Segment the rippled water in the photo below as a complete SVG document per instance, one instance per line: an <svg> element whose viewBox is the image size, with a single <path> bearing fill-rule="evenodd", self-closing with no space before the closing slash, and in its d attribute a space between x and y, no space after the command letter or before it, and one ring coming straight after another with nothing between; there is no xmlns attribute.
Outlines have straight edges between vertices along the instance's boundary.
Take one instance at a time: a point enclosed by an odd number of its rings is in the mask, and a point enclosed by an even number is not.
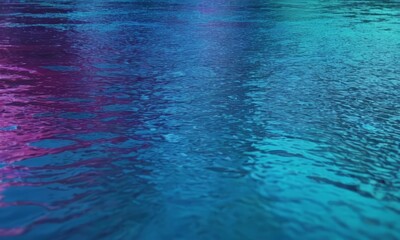
<svg viewBox="0 0 400 240"><path fill-rule="evenodd" d="M32 1L2 0L0 8L0 236L14 239L400 239L400 1L356 1L333 0L277 1L111 1Z"/></svg>

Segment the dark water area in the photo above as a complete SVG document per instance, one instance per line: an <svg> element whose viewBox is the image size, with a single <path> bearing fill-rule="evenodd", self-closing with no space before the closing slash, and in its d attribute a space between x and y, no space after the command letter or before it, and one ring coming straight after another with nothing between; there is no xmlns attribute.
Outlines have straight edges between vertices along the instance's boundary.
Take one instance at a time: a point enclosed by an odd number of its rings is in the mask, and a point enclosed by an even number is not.
<svg viewBox="0 0 400 240"><path fill-rule="evenodd" d="M400 1L360 1L323 0L289 1L127 1L43 1L1 0L0 5L0 237L6 239L258 239L400 239Z"/></svg>

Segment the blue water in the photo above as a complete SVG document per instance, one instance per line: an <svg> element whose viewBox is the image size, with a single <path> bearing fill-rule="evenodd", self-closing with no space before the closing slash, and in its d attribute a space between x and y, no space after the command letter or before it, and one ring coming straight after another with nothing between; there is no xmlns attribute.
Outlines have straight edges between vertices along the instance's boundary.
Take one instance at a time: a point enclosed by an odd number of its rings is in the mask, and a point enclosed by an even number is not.
<svg viewBox="0 0 400 240"><path fill-rule="evenodd" d="M2 0L0 7L0 235L5 239L139 239L143 240L164 239L206 240L283 239L400 239L400 2L371 0L237 1L143 1L125 0L45 1Z"/></svg>

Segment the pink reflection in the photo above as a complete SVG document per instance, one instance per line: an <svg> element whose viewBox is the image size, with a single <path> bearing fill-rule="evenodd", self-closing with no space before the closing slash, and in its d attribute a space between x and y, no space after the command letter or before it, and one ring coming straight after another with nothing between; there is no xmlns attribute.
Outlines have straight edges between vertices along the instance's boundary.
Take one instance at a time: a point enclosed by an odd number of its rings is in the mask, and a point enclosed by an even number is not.
<svg viewBox="0 0 400 240"><path fill-rule="evenodd" d="M31 171L35 171L35 167L16 168L18 162L26 159L89 147L104 139L81 141L73 139L76 143L66 147L48 148L34 147L30 143L45 139L64 138L66 134L72 136L77 133L98 132L110 132L110 123L99 121L104 118L115 117L121 117L125 113L101 112L102 106L109 104L130 104L133 99L124 99L108 95L105 91L110 83L116 80L102 76L100 81L94 77L97 69L91 67L99 61L98 49L103 45L115 46L119 44L103 36L95 36L55 30L50 28L35 27L23 28L8 28L0 26L0 164L5 167L0 168L0 207L15 205L40 204L27 202L7 202L4 198L4 189L31 184L27 178ZM78 168L83 165L95 168L99 168L106 163L106 159L90 159L60 166L44 166L50 171L57 168ZM63 180L65 184L80 182L87 182L91 185L98 173L94 171L72 176ZM22 234L29 230L22 228L12 228L10 229L0 229L0 236L10 236ZM99 48L94 49L83 46L78 48L74 46L79 40L91 46L98 44ZM123 142L128 139L121 137L106 139L111 143ZM67 98L89 100L88 102L78 102L67 100ZM52 18L52 21L63 23L68 20ZM78 118L79 114L93 114L93 116ZM122 149L119 151L129 153L133 149ZM129 123L136 124L138 120L133 120ZM108 83L103 86L102 81Z"/></svg>
<svg viewBox="0 0 400 240"><path fill-rule="evenodd" d="M12 162L21 159L22 156L28 156L33 154L33 152L26 143L35 139L40 139L43 135L32 131L28 134L23 130L33 129L33 124L35 124L35 119L33 118L32 99L29 93L34 90L31 83L34 81L33 77L38 72L24 67L11 66L8 64L0 63L0 77L1 81L0 96L0 156L3 161Z"/></svg>
<svg viewBox="0 0 400 240"><path fill-rule="evenodd" d="M75 56L67 53L70 46L65 32L61 32L54 30L35 29L31 27L28 31L19 28L13 29L6 28L1 30L1 42L7 42L0 47L1 56L0 61L0 158L2 162L10 163L28 158L47 154L49 150L33 148L28 143L47 138L51 138L59 132L68 132L59 125L63 121L57 117L57 112L75 112L90 111L90 109L83 109L79 104L50 100L65 97L71 90L79 89L77 81L82 77L76 72L73 77L63 72L54 71L43 68L43 66L72 65L73 62L77 62ZM40 114L48 114L50 117L40 117Z"/></svg>
<svg viewBox="0 0 400 240"><path fill-rule="evenodd" d="M20 228L3 229L0 228L0 236L13 236L20 235L26 231L25 228L20 227Z"/></svg>

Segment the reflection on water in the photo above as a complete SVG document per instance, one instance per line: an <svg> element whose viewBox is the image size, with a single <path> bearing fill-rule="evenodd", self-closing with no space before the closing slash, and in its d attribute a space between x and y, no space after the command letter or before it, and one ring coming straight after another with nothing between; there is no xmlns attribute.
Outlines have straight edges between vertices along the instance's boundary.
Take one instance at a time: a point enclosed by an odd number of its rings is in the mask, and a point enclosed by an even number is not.
<svg viewBox="0 0 400 240"><path fill-rule="evenodd" d="M16 239L299 239L400 239L400 100L398 94L400 87L400 3L396 1L266 1L182 1L143 2L129 1L37 1L30 3L10 0L0 3L0 236Z"/></svg>

